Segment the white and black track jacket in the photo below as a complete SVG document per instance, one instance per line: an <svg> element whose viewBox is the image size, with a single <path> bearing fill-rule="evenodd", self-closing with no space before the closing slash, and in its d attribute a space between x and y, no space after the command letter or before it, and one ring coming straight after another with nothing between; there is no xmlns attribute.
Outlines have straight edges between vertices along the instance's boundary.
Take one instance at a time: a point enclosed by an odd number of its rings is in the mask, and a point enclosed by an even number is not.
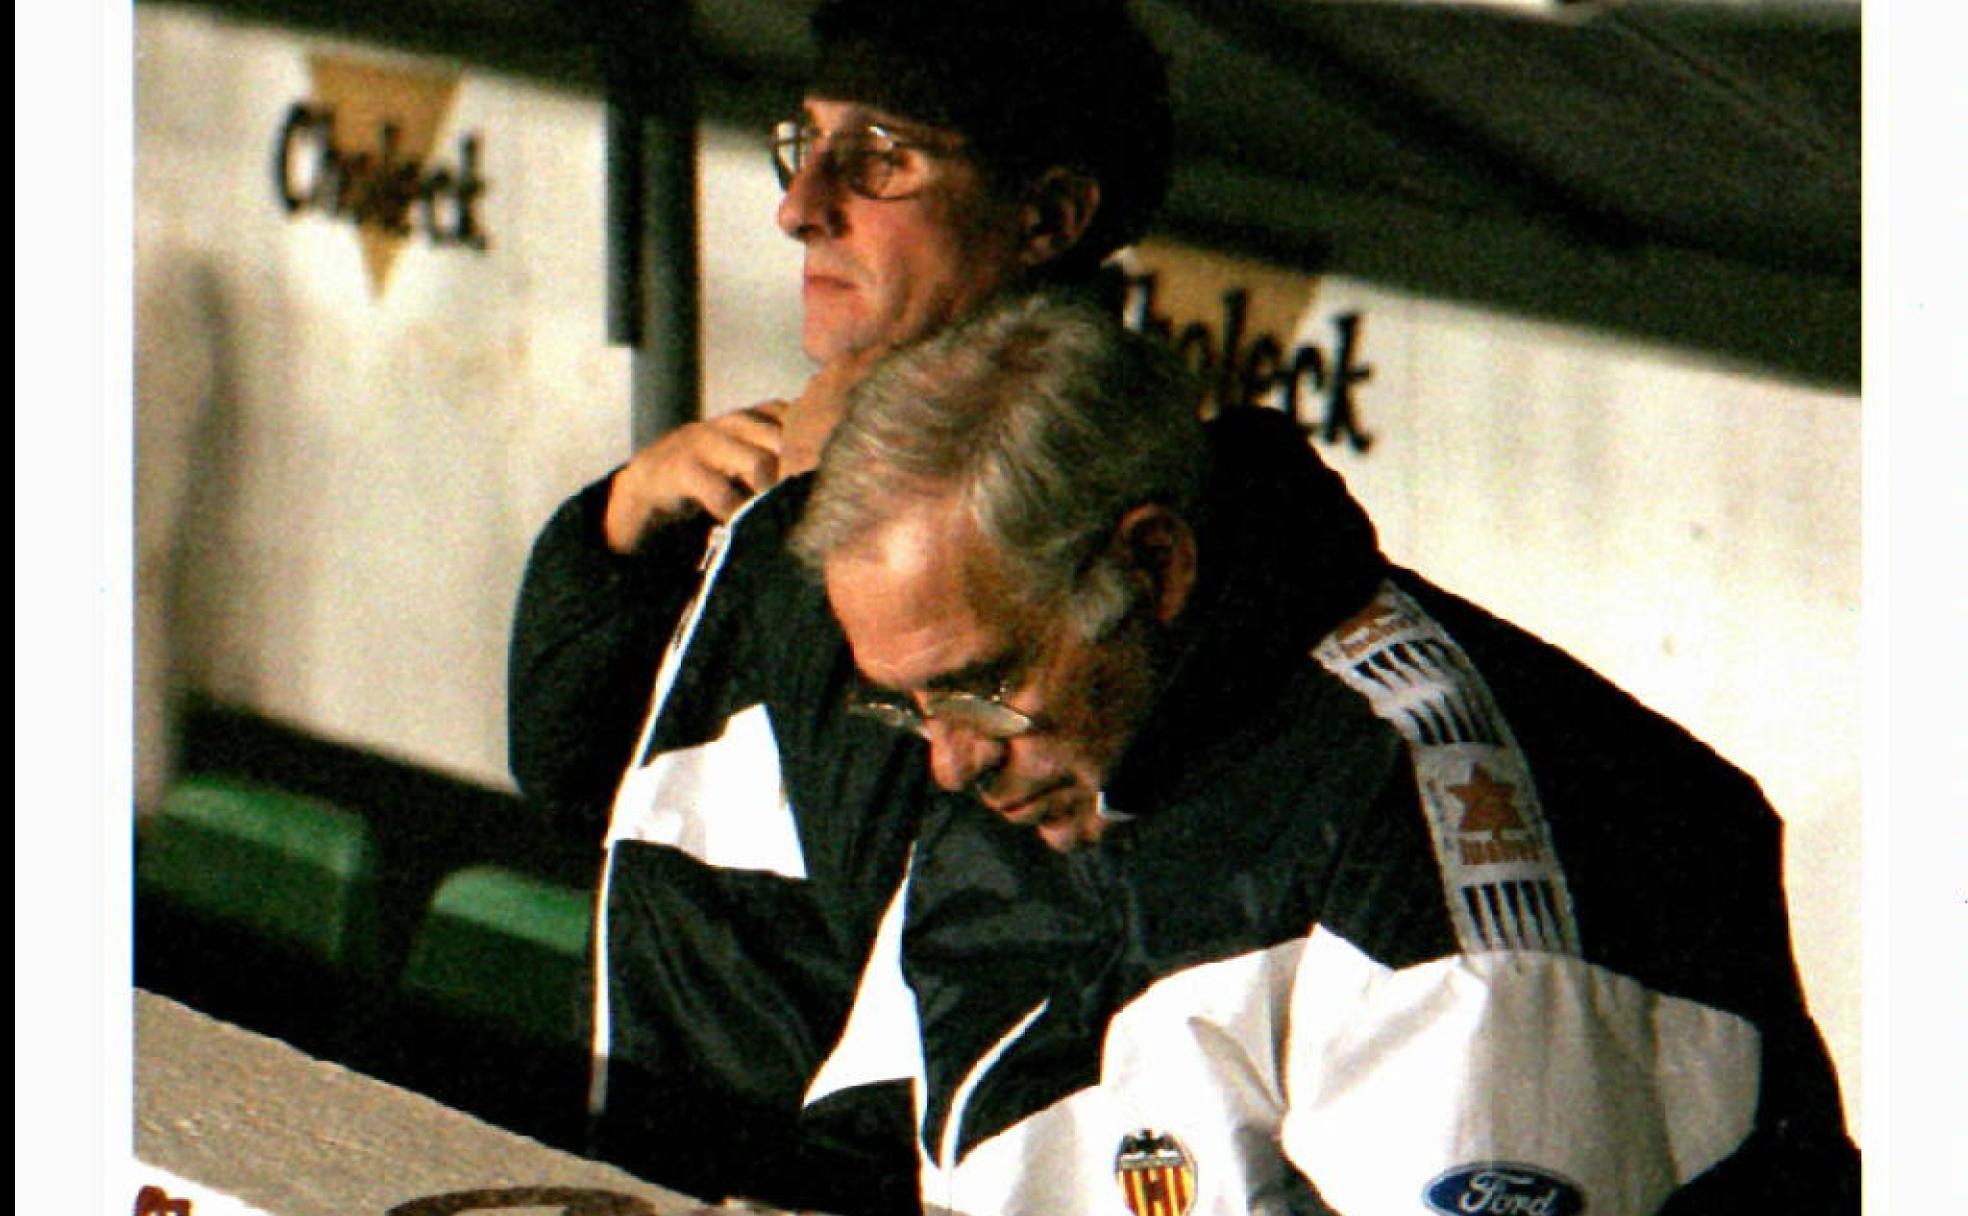
<svg viewBox="0 0 1968 1216"><path fill-rule="evenodd" d="M929 1212L984 1214L1479 1213L1528 1215L1856 1211L1856 1168L1826 1056L1802 1003L1786 931L1778 821L1748 777L1560 651L1378 559L1363 517L1324 470L1297 479L1326 489L1307 503L1291 478L1222 491L1202 549L1206 580L1175 677L1105 792L1121 821L1095 847L1063 857L974 807L939 802L917 841L907 880L889 908L848 1029L811 1093L827 1097L869 1080L908 1076L915 1090L923 1202ZM1308 539L1324 556L1288 560Z"/></svg>
<svg viewBox="0 0 1968 1216"><path fill-rule="evenodd" d="M664 1183L712 1199L729 1194L845 1213L914 1211L915 1181L904 1097L859 1091L818 1110L802 1110L801 1095L839 1033L887 894L898 880L928 783L917 744L866 720L840 714L852 667L819 588L798 570L783 545L811 483L800 477L758 497L725 529L678 528L636 559L609 554L599 535L606 481L567 501L537 541L523 587L512 652L512 755L523 790L579 830L606 831L594 939L592 1147L596 1154Z"/></svg>
<svg viewBox="0 0 1968 1216"><path fill-rule="evenodd" d="M821 1111L909 1082L924 1206L958 1212L1668 1213L1853 1210L1856 1167L1828 1063L1802 1004L1788 945L1777 821L1750 780L1564 654L1383 562L1360 510L1283 418L1239 410L1212 424L1220 475L1186 661L1108 788L1111 804L1133 817L1097 849L1059 858L1027 833L927 789L919 744L838 712L849 668L823 600L772 547L798 510L797 482L761 500L738 525L670 659L611 833L598 1035L613 1095L680 1065L768 1106L803 1087ZM854 995L854 1012L824 1069L813 1076ZM912 838L906 886L888 899Z"/></svg>

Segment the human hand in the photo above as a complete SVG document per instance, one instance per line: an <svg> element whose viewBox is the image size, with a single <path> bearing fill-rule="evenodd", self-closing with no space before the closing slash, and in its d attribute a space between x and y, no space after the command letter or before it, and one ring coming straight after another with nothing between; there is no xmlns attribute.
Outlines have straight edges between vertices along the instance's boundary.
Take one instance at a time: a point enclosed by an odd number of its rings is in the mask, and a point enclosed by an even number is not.
<svg viewBox="0 0 1968 1216"><path fill-rule="evenodd" d="M704 511L723 523L749 498L776 483L780 476L783 424L789 403L774 400L672 430L644 447L616 474L610 489L604 521L605 538L612 551L625 554L638 550L654 530Z"/></svg>
<svg viewBox="0 0 1968 1216"><path fill-rule="evenodd" d="M784 417L780 455L780 474L789 477L809 470L816 466L827 438L844 414L849 393L891 348L877 345L842 354L830 360L817 371L797 398L790 404Z"/></svg>

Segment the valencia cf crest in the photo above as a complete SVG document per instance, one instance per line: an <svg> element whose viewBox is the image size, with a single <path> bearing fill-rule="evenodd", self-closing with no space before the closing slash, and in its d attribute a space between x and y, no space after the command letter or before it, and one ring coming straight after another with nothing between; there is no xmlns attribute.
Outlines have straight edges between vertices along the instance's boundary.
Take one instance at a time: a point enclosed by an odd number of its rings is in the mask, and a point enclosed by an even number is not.
<svg viewBox="0 0 1968 1216"><path fill-rule="evenodd" d="M1116 1178L1128 1207L1135 1216L1184 1216L1193 1205L1196 1188L1195 1162L1172 1135L1145 1128L1124 1137L1115 1161Z"/></svg>

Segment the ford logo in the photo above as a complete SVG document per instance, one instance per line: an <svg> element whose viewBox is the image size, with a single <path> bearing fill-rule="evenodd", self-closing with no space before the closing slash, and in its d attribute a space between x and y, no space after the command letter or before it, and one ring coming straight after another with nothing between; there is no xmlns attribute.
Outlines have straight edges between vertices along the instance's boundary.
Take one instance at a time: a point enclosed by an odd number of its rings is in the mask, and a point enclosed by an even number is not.
<svg viewBox="0 0 1968 1216"><path fill-rule="evenodd" d="M1423 1196L1433 1210L1453 1216L1575 1216L1585 1210L1585 1195L1578 1186L1548 1170L1507 1162L1484 1162L1465 1165L1444 1173L1430 1183Z"/></svg>

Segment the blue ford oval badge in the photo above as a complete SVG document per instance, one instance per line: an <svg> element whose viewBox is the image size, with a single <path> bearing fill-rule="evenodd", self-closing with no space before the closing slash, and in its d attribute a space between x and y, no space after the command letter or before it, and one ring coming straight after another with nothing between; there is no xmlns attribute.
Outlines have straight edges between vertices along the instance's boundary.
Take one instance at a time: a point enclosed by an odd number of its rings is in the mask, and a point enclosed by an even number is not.
<svg viewBox="0 0 1968 1216"><path fill-rule="evenodd" d="M1449 1216L1576 1216L1585 1210L1585 1195L1579 1186L1550 1171L1510 1162L1481 1162L1460 1166L1433 1179L1423 1195L1430 1207Z"/></svg>

